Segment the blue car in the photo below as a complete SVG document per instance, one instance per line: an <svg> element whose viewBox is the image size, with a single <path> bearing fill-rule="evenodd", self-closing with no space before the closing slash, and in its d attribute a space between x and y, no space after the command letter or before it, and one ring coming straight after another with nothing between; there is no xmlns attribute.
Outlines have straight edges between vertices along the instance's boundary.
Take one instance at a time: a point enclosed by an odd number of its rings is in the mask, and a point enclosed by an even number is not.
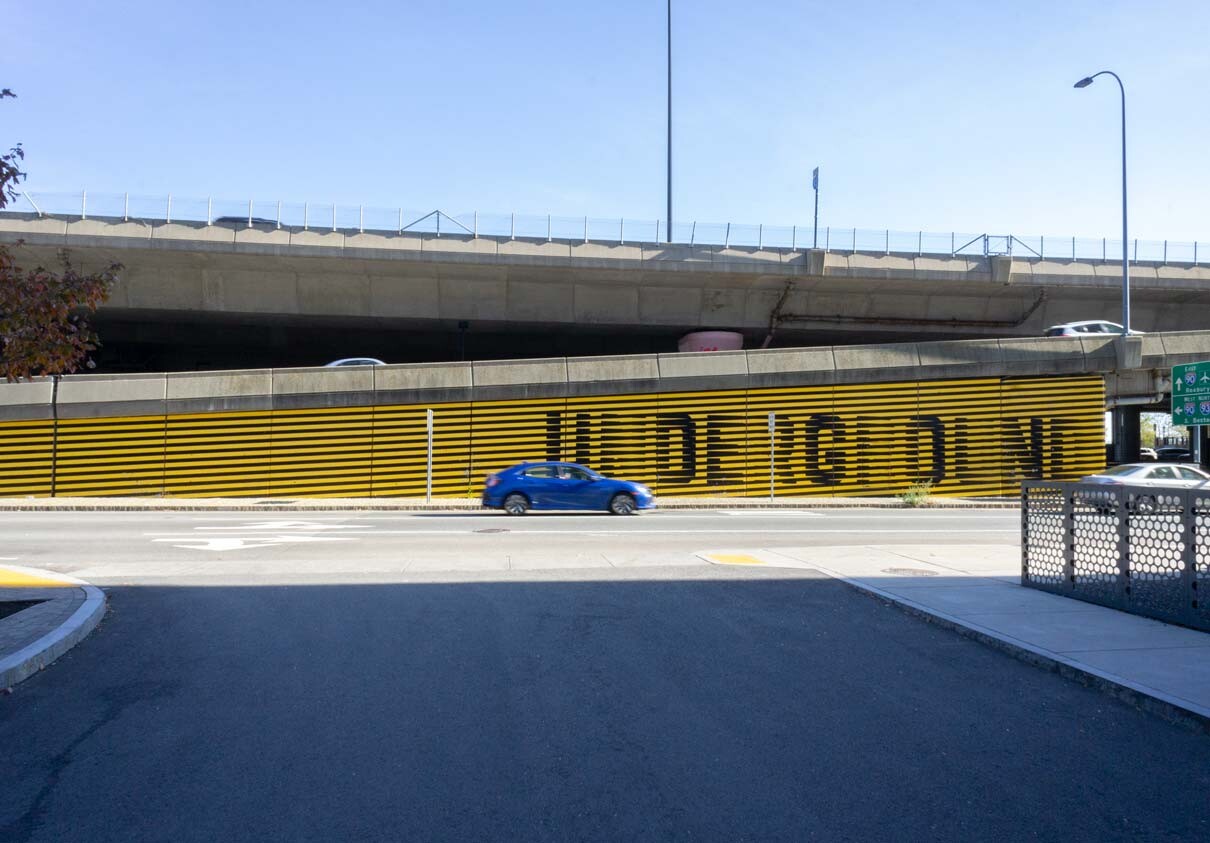
<svg viewBox="0 0 1210 843"><path fill-rule="evenodd" d="M630 515L639 510L655 508L654 497L650 489L639 483L607 478L581 465L563 462L537 462L520 464L487 476L481 502L485 507L503 509L507 514L519 516L530 510L603 510L616 515Z"/></svg>

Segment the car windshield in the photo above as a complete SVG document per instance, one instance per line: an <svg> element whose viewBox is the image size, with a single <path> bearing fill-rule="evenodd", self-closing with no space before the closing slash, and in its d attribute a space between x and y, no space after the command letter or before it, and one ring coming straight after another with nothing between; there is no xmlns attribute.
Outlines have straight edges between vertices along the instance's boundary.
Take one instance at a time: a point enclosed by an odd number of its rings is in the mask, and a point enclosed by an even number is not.
<svg viewBox="0 0 1210 843"><path fill-rule="evenodd" d="M1105 470L1102 474L1106 476L1122 476L1138 474L1146 469L1146 467L1133 465L1121 465Z"/></svg>

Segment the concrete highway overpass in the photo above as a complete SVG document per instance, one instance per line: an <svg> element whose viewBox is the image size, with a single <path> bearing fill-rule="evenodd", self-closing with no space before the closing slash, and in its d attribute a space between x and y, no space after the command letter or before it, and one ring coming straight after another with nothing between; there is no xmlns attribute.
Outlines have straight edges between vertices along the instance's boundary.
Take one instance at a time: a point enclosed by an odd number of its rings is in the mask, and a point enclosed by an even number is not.
<svg viewBox="0 0 1210 843"><path fill-rule="evenodd" d="M434 233L333 230L243 223L165 222L35 215L0 214L0 242L23 240L21 263L51 262L62 247L85 269L117 261L126 266L113 296L98 314L102 372L316 365L341 356L374 356L393 362L672 352L678 337L697 328L742 330L748 347L759 347L770 336L775 347L1038 336L1050 324L1089 318L1119 319L1121 265L1115 261L990 255L910 255L878 251L606 242ZM1133 327L1148 332L1210 328L1210 266L1156 262L1132 264Z"/></svg>

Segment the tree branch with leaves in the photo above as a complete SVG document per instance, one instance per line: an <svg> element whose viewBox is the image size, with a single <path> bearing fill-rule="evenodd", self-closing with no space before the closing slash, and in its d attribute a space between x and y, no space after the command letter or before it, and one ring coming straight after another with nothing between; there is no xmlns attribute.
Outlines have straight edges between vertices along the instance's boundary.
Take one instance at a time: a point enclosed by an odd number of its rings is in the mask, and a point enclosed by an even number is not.
<svg viewBox="0 0 1210 843"><path fill-rule="evenodd" d="M96 349L99 340L87 319L108 297L122 267L115 262L99 272L85 273L73 266L67 249L59 252L60 269L53 270L39 265L27 270L18 265L12 250L0 243L0 374L11 382L40 375L56 375L74 372L91 362L90 353ZM0 158L0 212L18 196L17 185L27 176L21 169L25 152L19 143ZM2 89L0 100L16 96L10 89Z"/></svg>

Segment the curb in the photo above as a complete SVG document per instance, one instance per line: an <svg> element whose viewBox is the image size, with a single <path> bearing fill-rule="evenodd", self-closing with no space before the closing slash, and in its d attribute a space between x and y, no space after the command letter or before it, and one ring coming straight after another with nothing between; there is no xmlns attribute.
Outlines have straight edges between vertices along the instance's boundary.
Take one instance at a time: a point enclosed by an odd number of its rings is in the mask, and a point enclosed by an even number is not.
<svg viewBox="0 0 1210 843"><path fill-rule="evenodd" d="M10 688L45 668L79 643L98 625L106 610L106 598L101 589L76 578L39 569L13 565L5 565L10 569L42 578L59 580L79 587L85 594L85 600L68 619L52 630L25 647L7 656L0 657L0 689Z"/></svg>
<svg viewBox="0 0 1210 843"><path fill-rule="evenodd" d="M46 498L28 502L0 501L0 512L147 511L181 512L186 511L318 512L331 511L404 511L427 512L472 511L494 512L477 502L471 503L453 499L448 502L388 502L366 498L364 503L349 498L338 503L302 502L291 500L265 500L241 503L239 498L205 503L191 502L187 499L168 502L163 498L154 498L155 503L135 498L120 503L83 498L67 503L59 503L63 498ZM955 499L951 502L939 502L919 507L909 507L898 501L882 499L852 499L804 498L769 501L765 499L739 498L730 500L704 499L699 502L683 499L660 502L657 497L657 510L724 510L747 509L759 510L798 509L916 509L934 511L961 510L1015 510L1020 508L1020 501Z"/></svg>
<svg viewBox="0 0 1210 843"><path fill-rule="evenodd" d="M926 607L914 601L855 580L813 563L812 567L867 596L884 601L907 614L977 641L1017 659L1075 681L1174 723L1210 735L1210 709L1076 662L1058 654L960 619L947 613Z"/></svg>

